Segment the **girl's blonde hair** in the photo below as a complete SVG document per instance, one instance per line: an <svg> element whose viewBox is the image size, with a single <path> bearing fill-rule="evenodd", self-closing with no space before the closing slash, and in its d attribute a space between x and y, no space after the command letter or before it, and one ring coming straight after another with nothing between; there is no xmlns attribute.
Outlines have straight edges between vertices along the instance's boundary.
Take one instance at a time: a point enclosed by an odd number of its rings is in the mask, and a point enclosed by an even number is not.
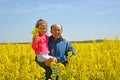
<svg viewBox="0 0 120 80"><path fill-rule="evenodd" d="M45 20L41 19L39 19L36 24L36 27L37 29L39 25L46 25L47 28L47 22Z"/></svg>

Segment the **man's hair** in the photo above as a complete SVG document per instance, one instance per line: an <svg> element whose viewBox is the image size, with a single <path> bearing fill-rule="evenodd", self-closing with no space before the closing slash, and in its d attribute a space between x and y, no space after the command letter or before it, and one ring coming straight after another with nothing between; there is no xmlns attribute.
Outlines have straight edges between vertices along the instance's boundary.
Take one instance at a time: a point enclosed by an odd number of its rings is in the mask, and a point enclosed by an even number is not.
<svg viewBox="0 0 120 80"><path fill-rule="evenodd" d="M63 28L61 24L54 24L52 25L51 26L51 31L52 29L55 25L60 25L62 30Z"/></svg>

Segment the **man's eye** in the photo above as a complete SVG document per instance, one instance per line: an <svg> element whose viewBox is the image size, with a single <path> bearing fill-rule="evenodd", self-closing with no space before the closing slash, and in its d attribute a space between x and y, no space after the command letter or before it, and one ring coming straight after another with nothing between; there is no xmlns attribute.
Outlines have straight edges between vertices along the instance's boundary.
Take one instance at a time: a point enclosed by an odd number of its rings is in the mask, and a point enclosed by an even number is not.
<svg viewBox="0 0 120 80"><path fill-rule="evenodd" d="M52 29L55 31L60 31L62 30L56 29Z"/></svg>

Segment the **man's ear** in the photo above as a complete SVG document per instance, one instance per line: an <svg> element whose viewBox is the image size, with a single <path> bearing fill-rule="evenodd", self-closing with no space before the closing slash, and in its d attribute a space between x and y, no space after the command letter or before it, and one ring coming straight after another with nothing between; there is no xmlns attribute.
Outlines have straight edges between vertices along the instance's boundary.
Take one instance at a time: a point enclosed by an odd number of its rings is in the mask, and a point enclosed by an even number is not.
<svg viewBox="0 0 120 80"><path fill-rule="evenodd" d="M61 33L63 33L63 29L62 28Z"/></svg>

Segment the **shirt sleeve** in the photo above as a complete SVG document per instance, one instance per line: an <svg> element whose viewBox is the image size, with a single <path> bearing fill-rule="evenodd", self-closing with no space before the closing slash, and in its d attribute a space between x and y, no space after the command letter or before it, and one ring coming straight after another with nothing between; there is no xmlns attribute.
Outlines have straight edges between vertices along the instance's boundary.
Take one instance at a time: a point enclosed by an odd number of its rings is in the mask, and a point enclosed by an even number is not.
<svg viewBox="0 0 120 80"><path fill-rule="evenodd" d="M71 51L74 56L76 54L73 47L70 42L66 42L67 47L66 48L65 53L64 51L64 55L57 57L58 62L62 62L64 65L64 63L68 63L68 52Z"/></svg>
<svg viewBox="0 0 120 80"><path fill-rule="evenodd" d="M68 52L71 51L72 51L72 54L75 55L76 53L71 43L69 41L68 44Z"/></svg>
<svg viewBox="0 0 120 80"><path fill-rule="evenodd" d="M32 43L32 48L35 50L39 49L38 48L38 43L35 42L35 38L33 36Z"/></svg>

